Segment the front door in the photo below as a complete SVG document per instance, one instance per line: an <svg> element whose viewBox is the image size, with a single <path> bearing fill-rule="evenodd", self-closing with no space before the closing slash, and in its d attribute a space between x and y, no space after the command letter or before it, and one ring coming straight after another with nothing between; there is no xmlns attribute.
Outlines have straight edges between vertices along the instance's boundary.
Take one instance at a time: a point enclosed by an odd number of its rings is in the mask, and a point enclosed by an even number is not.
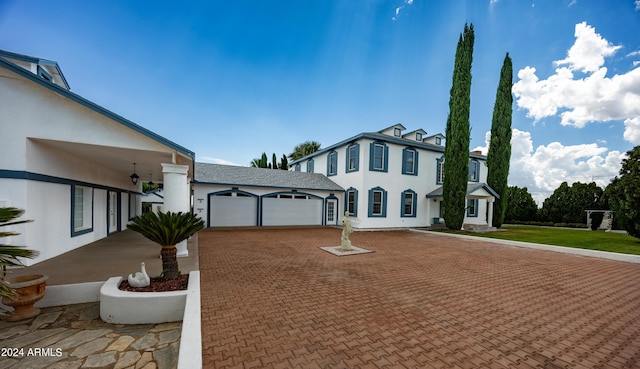
<svg viewBox="0 0 640 369"><path fill-rule="evenodd" d="M328 199L327 201L326 214L326 225L336 225L337 223L337 200L335 199Z"/></svg>
<svg viewBox="0 0 640 369"><path fill-rule="evenodd" d="M117 192L111 192L111 190L108 194L108 233L110 234L118 231L118 209Z"/></svg>

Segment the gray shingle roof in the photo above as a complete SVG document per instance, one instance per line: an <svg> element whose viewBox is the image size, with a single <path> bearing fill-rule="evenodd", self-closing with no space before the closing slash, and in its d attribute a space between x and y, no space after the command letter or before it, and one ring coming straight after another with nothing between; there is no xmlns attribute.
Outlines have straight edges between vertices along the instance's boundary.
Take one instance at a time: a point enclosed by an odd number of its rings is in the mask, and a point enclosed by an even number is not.
<svg viewBox="0 0 640 369"><path fill-rule="evenodd" d="M481 188L484 189L495 197L500 199L500 197L488 184L484 183L475 183L473 184L467 184L467 195L469 195ZM443 187L441 186L426 195L427 198L438 198L443 197Z"/></svg>
<svg viewBox="0 0 640 369"><path fill-rule="evenodd" d="M299 189L318 190L343 191L343 188L322 174L268 169L216 164L202 163L195 163L195 183L221 184L239 186L269 187Z"/></svg>

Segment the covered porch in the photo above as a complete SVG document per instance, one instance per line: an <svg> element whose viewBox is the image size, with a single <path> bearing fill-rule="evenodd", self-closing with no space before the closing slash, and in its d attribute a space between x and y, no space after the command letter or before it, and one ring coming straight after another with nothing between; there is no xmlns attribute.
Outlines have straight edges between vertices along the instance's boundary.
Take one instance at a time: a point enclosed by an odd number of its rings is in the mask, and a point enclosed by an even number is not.
<svg viewBox="0 0 640 369"><path fill-rule="evenodd" d="M141 143L131 142L129 147L83 143L36 138L27 138L27 170L22 173L14 173L12 179L23 180L21 196L8 203L12 206L25 209L25 218L34 221L12 229L20 235L13 240L14 244L25 245L40 252L38 258L24 261L28 265L35 265L104 238L109 238L126 229L129 222L132 218L142 213L143 182L161 183L165 190L164 211L190 211L190 183L192 178L194 157L160 145L149 148ZM185 245L181 244L178 251L181 256L187 256Z"/></svg>
<svg viewBox="0 0 640 369"><path fill-rule="evenodd" d="M47 285L52 286L70 284L106 281L109 277L120 276L125 278L130 274L140 270L140 263L144 261L148 274L152 277L159 276L162 270L160 255L160 246L145 238L139 234L130 230L126 230L33 265L27 267L7 270L9 276L15 276L38 274L45 274L49 276ZM199 269L198 250L198 234L194 234L187 242L188 256L178 258L180 270L183 274Z"/></svg>
<svg viewBox="0 0 640 369"><path fill-rule="evenodd" d="M466 214L463 225L465 230L480 231L491 229L494 215L494 204L496 199L500 197L490 186L484 183L467 184L466 203ZM438 205L438 213L441 218L444 210L443 197L443 188L440 187L426 195L427 199L431 200ZM427 201L428 213L430 213L431 201Z"/></svg>

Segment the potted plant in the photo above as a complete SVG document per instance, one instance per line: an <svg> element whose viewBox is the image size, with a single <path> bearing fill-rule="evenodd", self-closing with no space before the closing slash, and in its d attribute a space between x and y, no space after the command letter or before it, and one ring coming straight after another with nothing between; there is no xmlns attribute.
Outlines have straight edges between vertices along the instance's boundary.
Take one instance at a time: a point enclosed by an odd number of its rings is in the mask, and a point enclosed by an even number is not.
<svg viewBox="0 0 640 369"><path fill-rule="evenodd" d="M169 212L165 213L160 211L159 213L150 212L134 217L128 227L130 229L141 234L148 239L158 244L162 247L161 252L162 266L163 272L162 277L165 279L175 279L179 277L180 273L178 265L176 244L177 244L204 228L204 221L194 214L187 212Z"/></svg>
<svg viewBox="0 0 640 369"><path fill-rule="evenodd" d="M7 321L16 321L28 319L38 315L41 310L33 305L43 297L48 276L44 275L32 275L10 278L6 278L6 268L24 266L23 262L18 258L32 258L37 256L39 252L20 246L16 246L0 244L0 265L2 268L2 278L0 278L0 294L3 304L13 307L14 311L7 317ZM0 227L4 227L14 225L30 222L31 220L14 221L24 213L24 210L11 207L4 207L0 209ZM12 232L0 232L0 238L18 235L18 233Z"/></svg>

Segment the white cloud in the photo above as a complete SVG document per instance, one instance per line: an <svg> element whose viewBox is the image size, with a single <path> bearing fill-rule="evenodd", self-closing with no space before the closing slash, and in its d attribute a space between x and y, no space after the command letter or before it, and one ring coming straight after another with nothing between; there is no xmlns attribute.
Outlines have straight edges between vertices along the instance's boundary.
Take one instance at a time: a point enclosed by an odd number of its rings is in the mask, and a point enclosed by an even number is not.
<svg viewBox="0 0 640 369"><path fill-rule="evenodd" d="M635 143L640 143L640 117L636 117L631 119L626 119L624 122L625 126L624 139L630 142Z"/></svg>
<svg viewBox="0 0 640 369"><path fill-rule="evenodd" d="M242 165L234 163L234 162L223 159L216 158L212 157L198 157L198 161L200 162L216 164L232 165L237 166L245 166L247 165Z"/></svg>
<svg viewBox="0 0 640 369"><path fill-rule="evenodd" d="M413 4L414 0L404 0L402 5L399 5L401 6L395 8L395 16L393 17L392 18L393 21L397 20L401 11L407 6L409 6Z"/></svg>
<svg viewBox="0 0 640 369"><path fill-rule="evenodd" d="M634 1L635 5L635 9L636 11L640 11L640 0L636 0Z"/></svg>
<svg viewBox="0 0 640 369"><path fill-rule="evenodd" d="M508 183L512 186L527 187L539 206L563 182L573 183L578 182L588 183L595 182L603 189L609 184L610 180L618 174L622 160L625 154L615 150L610 151L596 143L566 146L558 142L554 142L534 148L530 132L513 129L511 142L512 146L512 151L510 163L510 173ZM486 132L485 140L486 146L473 149L480 150L486 155L490 139L490 132Z"/></svg>
<svg viewBox="0 0 640 369"><path fill-rule="evenodd" d="M584 72L594 72L604 65L604 58L615 54L622 46L614 46L600 35L596 33L594 28L586 24L586 22L576 24L574 36L577 38L574 44L569 50L567 58L554 62L556 66L568 64L571 70L580 70Z"/></svg>
<svg viewBox="0 0 640 369"><path fill-rule="evenodd" d="M536 122L544 118L560 115L562 124L582 128L589 122L625 121L625 139L634 144L640 144L640 127L637 123L640 116L640 68L636 68L624 74L617 74L612 77L606 77L607 69L604 65L604 58L613 55L621 46L614 46L595 32L592 27L583 22L576 25L576 41L569 50L567 58L553 63L557 65L567 65L556 69L554 74L543 80L539 80L534 67L527 66L516 73L519 80L512 86L518 108L527 110L527 116L533 118ZM578 78L573 75L576 70L588 73L584 78Z"/></svg>

